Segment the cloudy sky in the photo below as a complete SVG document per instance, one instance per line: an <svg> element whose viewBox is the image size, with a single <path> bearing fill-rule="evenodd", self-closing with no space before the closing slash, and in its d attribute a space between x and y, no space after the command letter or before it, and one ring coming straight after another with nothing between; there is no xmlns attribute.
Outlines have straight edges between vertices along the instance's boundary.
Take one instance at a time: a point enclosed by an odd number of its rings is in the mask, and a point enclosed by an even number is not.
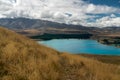
<svg viewBox="0 0 120 80"><path fill-rule="evenodd" d="M38 19L41 19L53 21L62 23L82 25L90 27L92 26L97 27L101 27L116 26L120 26L120 0L0 0L0 18L7 18L22 17Z"/></svg>

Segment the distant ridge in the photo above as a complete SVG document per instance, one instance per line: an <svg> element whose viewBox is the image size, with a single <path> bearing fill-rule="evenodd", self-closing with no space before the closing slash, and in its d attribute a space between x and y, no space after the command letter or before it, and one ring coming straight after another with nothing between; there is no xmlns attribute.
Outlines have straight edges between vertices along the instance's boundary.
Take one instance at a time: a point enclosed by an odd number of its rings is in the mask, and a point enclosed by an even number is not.
<svg viewBox="0 0 120 80"><path fill-rule="evenodd" d="M50 27L55 28L75 28L82 29L83 28L84 30L85 27L81 25L73 25L61 23L53 22L44 20L36 19L21 18L1 18L0 20L0 24L1 26L5 26L6 28L13 29L37 29Z"/></svg>
<svg viewBox="0 0 120 80"><path fill-rule="evenodd" d="M18 30L16 31L24 30L29 29L27 30L32 29L41 30L39 31L44 30L45 30L49 28L58 29L58 30L61 29L73 30L71 29L76 30L80 31L94 34L96 33L100 33L99 34L108 32L109 33L113 33L118 32L120 31L120 27L113 26L109 27L111 26L100 28L93 26L93 27L78 25L67 24L54 22L44 20L36 19L22 18L0 18L0 26L4 26L6 28L13 30Z"/></svg>
<svg viewBox="0 0 120 80"><path fill-rule="evenodd" d="M0 27L0 80L119 80L120 78L120 70L119 66L110 64L106 64L98 61L96 60L88 59L81 56L73 55L66 53L62 53L52 49L36 43L36 42L18 34L13 31L8 30Z"/></svg>

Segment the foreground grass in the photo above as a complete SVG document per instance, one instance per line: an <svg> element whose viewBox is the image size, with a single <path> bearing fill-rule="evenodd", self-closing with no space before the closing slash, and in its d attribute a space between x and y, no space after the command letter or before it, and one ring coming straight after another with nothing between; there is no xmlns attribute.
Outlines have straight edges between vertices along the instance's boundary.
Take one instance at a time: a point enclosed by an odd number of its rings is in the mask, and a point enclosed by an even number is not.
<svg viewBox="0 0 120 80"><path fill-rule="evenodd" d="M116 56L104 55L99 55L85 54L80 54L80 56L82 56L92 59L100 61L104 63L115 64L116 65L120 65L120 56Z"/></svg>
<svg viewBox="0 0 120 80"><path fill-rule="evenodd" d="M23 36L19 35L14 32L10 31L6 29L0 28L0 80L119 80L120 78L120 67L117 65L103 63L96 60L91 59L76 55L72 55L67 53L61 53L57 51L47 47L40 45L33 41Z"/></svg>

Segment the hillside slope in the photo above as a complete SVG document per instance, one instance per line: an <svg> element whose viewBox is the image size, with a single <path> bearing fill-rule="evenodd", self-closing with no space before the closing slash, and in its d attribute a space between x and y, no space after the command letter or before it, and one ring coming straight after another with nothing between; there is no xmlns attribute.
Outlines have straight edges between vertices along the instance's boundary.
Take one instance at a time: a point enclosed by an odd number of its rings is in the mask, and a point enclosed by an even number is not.
<svg viewBox="0 0 120 80"><path fill-rule="evenodd" d="M15 33L15 32L7 30L7 29L0 28L0 80L119 80L120 78L120 67L116 65L107 64L97 61L85 58L81 56L73 55L65 53L61 53L57 51L50 48L46 47L42 45L37 44L36 42L25 37Z"/></svg>
<svg viewBox="0 0 120 80"><path fill-rule="evenodd" d="M0 18L0 25L13 30L17 30L32 29L44 29L49 27L52 28L56 28L60 29L63 28L61 29L66 28L72 29L70 28L75 29L73 28L80 29L87 29L87 28L81 25L71 25L73 24L70 25L62 23L60 23L49 21L37 19L22 18Z"/></svg>

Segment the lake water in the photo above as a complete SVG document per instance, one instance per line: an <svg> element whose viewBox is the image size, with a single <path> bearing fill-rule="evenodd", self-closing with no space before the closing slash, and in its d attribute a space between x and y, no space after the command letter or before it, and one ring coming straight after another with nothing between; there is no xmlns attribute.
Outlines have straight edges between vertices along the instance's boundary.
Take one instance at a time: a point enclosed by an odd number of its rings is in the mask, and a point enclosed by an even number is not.
<svg viewBox="0 0 120 80"><path fill-rule="evenodd" d="M92 54L107 55L120 55L120 48L119 48L112 46L105 45L101 44L94 40L89 40L75 39L52 39L54 40L43 41L39 41L40 44L43 44L49 47L51 47L59 51L64 52L69 52L75 54L85 53L88 54Z"/></svg>

